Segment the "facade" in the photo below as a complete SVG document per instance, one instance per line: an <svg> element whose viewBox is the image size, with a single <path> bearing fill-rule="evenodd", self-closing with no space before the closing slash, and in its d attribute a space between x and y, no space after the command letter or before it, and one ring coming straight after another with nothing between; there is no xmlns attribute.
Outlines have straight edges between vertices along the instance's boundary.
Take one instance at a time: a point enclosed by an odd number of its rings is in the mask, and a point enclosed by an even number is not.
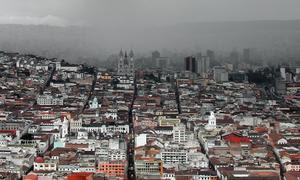
<svg viewBox="0 0 300 180"><path fill-rule="evenodd" d="M136 176L141 178L146 177L153 177L157 179L161 179L159 178L162 177L163 173L163 165L162 161L153 159L146 158L148 159L139 159L135 160L135 168Z"/></svg>
<svg viewBox="0 0 300 180"><path fill-rule="evenodd" d="M210 65L210 58L207 56L203 56L200 54L195 57L196 56L190 56L185 58L185 70L188 71L199 74L202 78L206 78L208 77L208 73Z"/></svg>
<svg viewBox="0 0 300 180"><path fill-rule="evenodd" d="M180 124L180 119L178 117L160 116L159 115L158 120L159 126L164 126L165 128L165 126L169 127L176 126Z"/></svg>
<svg viewBox="0 0 300 180"><path fill-rule="evenodd" d="M63 98L55 98L51 96L47 95L42 95L44 96L39 96L37 99L37 104L40 105L47 105L45 106L49 105L47 106L61 105L59 106L63 105Z"/></svg>
<svg viewBox="0 0 300 180"><path fill-rule="evenodd" d="M124 179L126 176L126 161L111 161L109 162L100 162L98 166L98 171L99 173L103 173L108 176L112 176L119 177L122 179Z"/></svg>
<svg viewBox="0 0 300 180"><path fill-rule="evenodd" d="M174 127L173 130L173 141L178 143L182 143L187 141L187 136L185 130L186 129L184 124L179 124L179 125Z"/></svg>
<svg viewBox="0 0 300 180"><path fill-rule="evenodd" d="M228 74L227 70L223 67L221 67L217 66L219 67L214 67L214 80L217 82L227 82L228 80Z"/></svg>
<svg viewBox="0 0 300 180"><path fill-rule="evenodd" d="M211 111L209 116L208 119L208 123L205 127L206 130L214 130L216 127L216 118L214 112Z"/></svg>
<svg viewBox="0 0 300 180"><path fill-rule="evenodd" d="M170 65L170 59L167 57L159 57L155 59L156 61L156 67L163 70L164 69L168 69Z"/></svg>
<svg viewBox="0 0 300 180"><path fill-rule="evenodd" d="M119 58L118 65L117 74L121 76L134 76L135 71L134 62L134 55L132 49L129 54L128 56L127 53L128 52L123 53L122 49L119 54Z"/></svg>
<svg viewBox="0 0 300 180"><path fill-rule="evenodd" d="M299 172L300 170L300 163L298 162L295 163L295 162L291 163L286 163L285 167L286 169L286 171L295 171Z"/></svg>
<svg viewBox="0 0 300 180"><path fill-rule="evenodd" d="M284 95L287 94L287 85L286 81L282 78L276 78L275 83L275 89L276 93L280 95Z"/></svg>
<svg viewBox="0 0 300 180"><path fill-rule="evenodd" d="M185 60L185 69L186 71L190 71L196 73L197 73L196 67L197 69L196 62L196 57L192 56L188 56L190 57L186 57Z"/></svg>
<svg viewBox="0 0 300 180"><path fill-rule="evenodd" d="M207 78L208 76L208 74L210 66L210 58L207 56L200 56L198 57L197 58L197 62L196 60L197 66L197 73L203 78Z"/></svg>
<svg viewBox="0 0 300 180"><path fill-rule="evenodd" d="M51 159L44 160L42 157L38 157L35 159L34 166L34 171L56 171L57 169L57 165L55 161Z"/></svg>
<svg viewBox="0 0 300 180"><path fill-rule="evenodd" d="M163 162L167 164L171 164L176 163L183 164L187 163L188 159L187 153L186 151L182 151L178 149L171 149L173 150L169 149L171 150L166 150L161 152L161 158Z"/></svg>

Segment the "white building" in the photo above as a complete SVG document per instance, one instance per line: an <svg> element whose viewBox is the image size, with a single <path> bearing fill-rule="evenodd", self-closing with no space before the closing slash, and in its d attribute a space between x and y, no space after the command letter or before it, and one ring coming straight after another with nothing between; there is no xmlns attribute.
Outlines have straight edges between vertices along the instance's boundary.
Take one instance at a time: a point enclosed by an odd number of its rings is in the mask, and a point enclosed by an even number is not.
<svg viewBox="0 0 300 180"><path fill-rule="evenodd" d="M188 162L188 159L187 152L183 150L175 149L166 149L161 152L161 160L166 164L171 164L175 163L184 164Z"/></svg>
<svg viewBox="0 0 300 180"><path fill-rule="evenodd" d="M214 67L214 80L217 82L224 82L228 81L228 74L227 70L223 67L222 67L216 66L218 67Z"/></svg>
<svg viewBox="0 0 300 180"><path fill-rule="evenodd" d="M40 105L46 105L50 106L57 105L63 105L63 100L62 96L61 98L55 98L49 95L40 95L42 96L38 96L37 100L37 104Z"/></svg>
<svg viewBox="0 0 300 180"><path fill-rule="evenodd" d="M215 115L213 111L212 112L211 110L210 115L208 118L208 123L205 127L206 130L211 131L209 130L214 130L216 127L216 119Z"/></svg>
<svg viewBox="0 0 300 180"><path fill-rule="evenodd" d="M108 152L108 156L110 161L125 160L126 160L127 155L125 151L126 150L117 149L119 150L109 150Z"/></svg>
<svg viewBox="0 0 300 180"><path fill-rule="evenodd" d="M96 109L102 106L99 106L99 105L97 97L93 97L95 98L91 101L90 101L89 105L91 110L92 109Z"/></svg>
<svg viewBox="0 0 300 180"><path fill-rule="evenodd" d="M173 130L173 141L178 143L182 143L187 141L186 128L184 124L179 124L179 125L174 127Z"/></svg>
<svg viewBox="0 0 300 180"><path fill-rule="evenodd" d="M209 168L209 162L205 154L204 154L200 152L197 152L193 153L188 153L189 168L190 167L199 169L200 168Z"/></svg>
<svg viewBox="0 0 300 180"><path fill-rule="evenodd" d="M56 160L50 159L45 159L41 157L37 157L35 160L33 168L34 168L34 171L49 171L47 172L56 171L57 169L57 165Z"/></svg>
<svg viewBox="0 0 300 180"><path fill-rule="evenodd" d="M69 132L69 122L65 116L64 119L63 123L61 127L61 138L64 139L65 139Z"/></svg>
<svg viewBox="0 0 300 180"><path fill-rule="evenodd" d="M109 139L109 149L113 149L116 150L120 148L119 143L119 139Z"/></svg>
<svg viewBox="0 0 300 180"><path fill-rule="evenodd" d="M135 147L138 147L143 146L147 144L147 134L140 134L136 136L135 139Z"/></svg>
<svg viewBox="0 0 300 180"><path fill-rule="evenodd" d="M207 56L199 56L201 57L197 57L197 62L196 60L197 66L197 73L203 78L207 78L208 76L209 69L210 65L210 58Z"/></svg>

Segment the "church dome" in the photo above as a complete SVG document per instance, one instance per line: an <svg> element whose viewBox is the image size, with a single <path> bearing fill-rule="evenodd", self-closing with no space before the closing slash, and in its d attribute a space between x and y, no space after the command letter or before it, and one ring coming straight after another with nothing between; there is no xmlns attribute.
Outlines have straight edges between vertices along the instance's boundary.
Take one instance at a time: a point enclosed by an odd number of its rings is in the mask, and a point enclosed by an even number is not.
<svg viewBox="0 0 300 180"><path fill-rule="evenodd" d="M36 157L35 160L36 163L44 163L44 159L41 157Z"/></svg>

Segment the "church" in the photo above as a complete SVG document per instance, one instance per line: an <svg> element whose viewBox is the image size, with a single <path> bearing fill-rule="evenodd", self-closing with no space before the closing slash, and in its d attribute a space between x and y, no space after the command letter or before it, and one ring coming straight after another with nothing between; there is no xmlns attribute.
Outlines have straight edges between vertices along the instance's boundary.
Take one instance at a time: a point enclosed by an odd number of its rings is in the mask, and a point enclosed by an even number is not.
<svg viewBox="0 0 300 180"><path fill-rule="evenodd" d="M127 52L123 53L122 49L119 54L118 69L117 68L118 75L123 76L134 76L135 71L134 64L134 54L132 50L131 50L128 55Z"/></svg>

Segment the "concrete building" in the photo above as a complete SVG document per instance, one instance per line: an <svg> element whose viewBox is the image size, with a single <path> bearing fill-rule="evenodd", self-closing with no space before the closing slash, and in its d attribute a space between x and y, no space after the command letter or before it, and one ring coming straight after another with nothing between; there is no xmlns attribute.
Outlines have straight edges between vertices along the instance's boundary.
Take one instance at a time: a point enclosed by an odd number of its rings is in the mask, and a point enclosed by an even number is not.
<svg viewBox="0 0 300 180"><path fill-rule="evenodd" d="M166 164L171 164L176 163L183 164L187 163L188 159L187 152L183 150L175 149L167 149L161 152L161 158L165 165Z"/></svg>
<svg viewBox="0 0 300 180"><path fill-rule="evenodd" d="M210 58L207 56L200 56L198 57L197 58L197 62L196 60L197 68L197 73L203 78L207 78L208 76L208 74L210 66Z"/></svg>
<svg viewBox="0 0 300 180"><path fill-rule="evenodd" d="M170 65L170 59L167 57L159 57L155 59L156 63L156 67L163 70L166 69L168 69Z"/></svg>
<svg viewBox="0 0 300 180"><path fill-rule="evenodd" d="M124 160L122 161L115 161L103 162L99 162L98 167L98 171L99 173L103 173L108 176L111 177L119 177L121 179L125 179L126 175L126 161Z"/></svg>
<svg viewBox="0 0 300 180"><path fill-rule="evenodd" d="M217 82L224 82L228 81L228 74L227 70L223 67L217 66L218 67L214 67L214 80Z"/></svg>
<svg viewBox="0 0 300 180"><path fill-rule="evenodd" d="M200 53L196 56L190 56L185 58L185 70L188 71L199 74L201 77L206 78L208 75L210 64L210 58L207 56L202 56Z"/></svg>
<svg viewBox="0 0 300 180"><path fill-rule="evenodd" d="M173 131L173 141L178 143L182 143L187 141L186 128L184 124L179 124L178 126L174 126Z"/></svg>
<svg viewBox="0 0 300 180"><path fill-rule="evenodd" d="M64 98L56 98L49 95L41 95L43 96L39 96L37 99L37 104L40 105L52 106L59 105L63 105L64 100L62 99Z"/></svg>
<svg viewBox="0 0 300 180"><path fill-rule="evenodd" d="M143 158L141 159L136 159L135 162L135 169L136 175L138 178L145 179L160 179L161 176L162 178L163 170L163 162L160 160L155 159L151 158Z"/></svg>
<svg viewBox="0 0 300 180"><path fill-rule="evenodd" d="M276 78L275 81L275 88L276 94L281 95L285 95L287 92L287 85L286 81L282 78Z"/></svg>
<svg viewBox="0 0 300 180"><path fill-rule="evenodd" d="M190 71L195 73L197 72L196 67L197 69L196 62L196 57L192 56L188 56L190 57L186 57L185 60L185 69L186 71Z"/></svg>

